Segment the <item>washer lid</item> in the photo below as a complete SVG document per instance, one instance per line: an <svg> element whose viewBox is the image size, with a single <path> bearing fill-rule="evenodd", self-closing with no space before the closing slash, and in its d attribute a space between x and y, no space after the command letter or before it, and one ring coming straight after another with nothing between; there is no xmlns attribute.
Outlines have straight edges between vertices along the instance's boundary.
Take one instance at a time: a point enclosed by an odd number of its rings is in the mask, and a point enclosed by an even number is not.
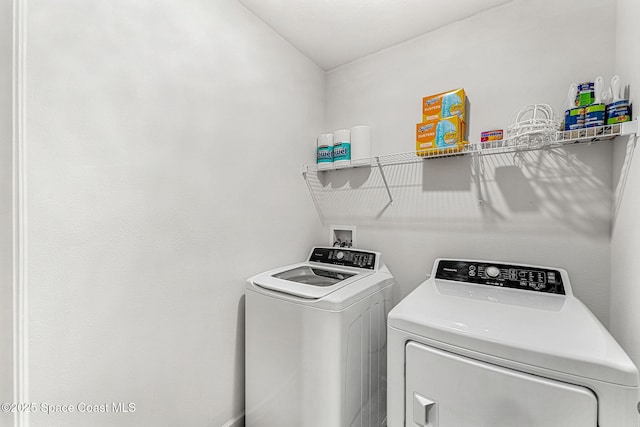
<svg viewBox="0 0 640 427"><path fill-rule="evenodd" d="M247 280L257 286L269 290L311 300L319 299L345 286L370 275L375 271L347 267L335 268L322 263L310 262L305 262L268 271L253 277Z"/></svg>
<svg viewBox="0 0 640 427"><path fill-rule="evenodd" d="M578 300L571 296L546 294L435 279L431 277L390 311L388 323L391 327L433 340L492 356L558 372L628 386L639 386L638 370L615 340L588 309Z"/></svg>

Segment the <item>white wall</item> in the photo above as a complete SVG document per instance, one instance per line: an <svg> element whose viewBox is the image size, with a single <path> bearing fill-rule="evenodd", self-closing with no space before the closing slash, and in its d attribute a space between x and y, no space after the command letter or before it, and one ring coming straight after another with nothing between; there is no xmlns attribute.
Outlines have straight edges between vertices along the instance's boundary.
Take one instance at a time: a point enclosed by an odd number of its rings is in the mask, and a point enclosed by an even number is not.
<svg viewBox="0 0 640 427"><path fill-rule="evenodd" d="M13 402L12 376L13 350L12 341L13 336L12 309L12 198L12 27L12 1L0 1L0 402ZM0 413L0 426L9 425L12 417L8 414Z"/></svg>
<svg viewBox="0 0 640 427"><path fill-rule="evenodd" d="M437 256L494 259L564 267L569 271L576 293L606 325L609 317L609 251L612 145L608 143L528 154L515 158L511 154L483 158L481 184L485 205L476 204L476 186L470 157L426 161L420 164L387 167L386 171L395 199L394 206L386 206L387 197L377 170L323 173L316 187L324 186L325 193L318 192L327 224L357 224L359 246L382 250L405 295L423 280ZM567 88L571 82L588 80L602 74L608 81L613 73L616 11L610 3L596 0L536 1L517 0L328 72L325 131L361 124L372 125L374 154L415 151L415 124L421 121L421 97L464 86L470 101L469 137L478 142L481 131L507 127L520 107L533 103L550 103L558 113L564 111ZM576 10L582 22L599 22L576 38ZM598 55L582 55L583 49L590 49Z"/></svg>
<svg viewBox="0 0 640 427"><path fill-rule="evenodd" d="M631 138L625 143L616 144L614 152L614 185L615 191L611 251L611 331L639 367L640 365L640 311L637 306L640 296L640 288L637 283L637 276L633 268L637 265L637 255L640 250L640 228L638 220L640 209L640 159L637 152L638 138ZM634 117L638 117L638 98L640 83L640 58L636 53L637 43L640 39L640 28L637 23L640 15L640 4L635 0L618 0L618 18L616 52L616 71L625 85L629 85L631 101L636 103Z"/></svg>
<svg viewBox="0 0 640 427"><path fill-rule="evenodd" d="M308 147L320 131L323 120L324 73L234 0L47 1L29 0L28 25L28 163L29 384L30 401L57 404L132 402L137 406L134 414L33 414L31 426L187 426L218 427L241 415L244 407L244 316L243 295L245 278L274 266L299 261L322 230L300 171L300 163L315 160Z"/></svg>

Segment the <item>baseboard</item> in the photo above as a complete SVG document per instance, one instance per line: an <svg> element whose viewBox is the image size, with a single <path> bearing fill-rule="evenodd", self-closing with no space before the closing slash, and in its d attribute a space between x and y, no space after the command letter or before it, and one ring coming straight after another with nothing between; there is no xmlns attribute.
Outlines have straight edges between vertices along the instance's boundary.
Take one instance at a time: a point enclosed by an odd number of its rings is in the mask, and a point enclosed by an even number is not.
<svg viewBox="0 0 640 427"><path fill-rule="evenodd" d="M221 426L222 427L244 427L245 423L245 416L244 412L239 415L231 419Z"/></svg>

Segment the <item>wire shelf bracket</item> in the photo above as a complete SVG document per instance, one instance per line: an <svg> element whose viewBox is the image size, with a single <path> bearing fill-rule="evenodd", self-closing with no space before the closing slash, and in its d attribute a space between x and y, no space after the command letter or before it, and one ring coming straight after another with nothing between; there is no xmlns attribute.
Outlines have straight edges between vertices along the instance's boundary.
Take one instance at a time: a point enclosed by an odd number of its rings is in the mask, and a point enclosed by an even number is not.
<svg viewBox="0 0 640 427"><path fill-rule="evenodd" d="M394 202L393 197L390 190L384 171L384 170L379 157L375 157L376 165L377 165L381 175L387 193L389 198L389 205L392 206Z"/></svg>

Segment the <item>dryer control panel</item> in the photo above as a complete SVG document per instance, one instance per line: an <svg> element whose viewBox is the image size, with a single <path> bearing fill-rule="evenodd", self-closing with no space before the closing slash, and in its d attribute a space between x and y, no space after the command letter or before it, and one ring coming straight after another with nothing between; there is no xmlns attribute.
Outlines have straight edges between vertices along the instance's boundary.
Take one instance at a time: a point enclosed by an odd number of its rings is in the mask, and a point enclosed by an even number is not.
<svg viewBox="0 0 640 427"><path fill-rule="evenodd" d="M375 269L376 263L376 253L342 248L331 248L315 247L311 253L309 261L344 266L369 269Z"/></svg>
<svg viewBox="0 0 640 427"><path fill-rule="evenodd" d="M438 265L435 278L498 287L518 289L546 293L565 295L565 291L561 275L558 270L498 263L452 260L441 260Z"/></svg>

